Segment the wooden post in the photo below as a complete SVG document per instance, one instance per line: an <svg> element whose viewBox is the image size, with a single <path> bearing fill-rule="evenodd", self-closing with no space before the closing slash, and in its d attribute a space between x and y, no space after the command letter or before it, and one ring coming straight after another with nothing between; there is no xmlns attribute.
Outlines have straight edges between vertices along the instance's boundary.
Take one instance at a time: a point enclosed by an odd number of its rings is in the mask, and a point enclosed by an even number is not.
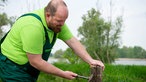
<svg viewBox="0 0 146 82"><path fill-rule="evenodd" d="M95 66L97 67L91 67L91 75L88 81L89 82L102 82L102 68L99 66Z"/></svg>

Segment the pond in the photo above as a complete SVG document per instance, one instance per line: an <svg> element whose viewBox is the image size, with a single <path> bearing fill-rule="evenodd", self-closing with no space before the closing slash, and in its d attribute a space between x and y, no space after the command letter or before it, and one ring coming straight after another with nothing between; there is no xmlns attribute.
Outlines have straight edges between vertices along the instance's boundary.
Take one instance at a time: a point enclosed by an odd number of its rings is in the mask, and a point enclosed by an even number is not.
<svg viewBox="0 0 146 82"><path fill-rule="evenodd" d="M117 59L116 59L114 63L111 64L116 65L120 65L118 64L125 65L145 65L146 67L146 59L139 59L125 58L119 58ZM52 58L49 58L48 62L51 63L53 63L59 61L58 59L54 58L50 57Z"/></svg>
<svg viewBox="0 0 146 82"><path fill-rule="evenodd" d="M146 59L138 59L124 58L118 58L118 60L117 58L113 64L116 65L120 64L123 65L145 65L146 67Z"/></svg>

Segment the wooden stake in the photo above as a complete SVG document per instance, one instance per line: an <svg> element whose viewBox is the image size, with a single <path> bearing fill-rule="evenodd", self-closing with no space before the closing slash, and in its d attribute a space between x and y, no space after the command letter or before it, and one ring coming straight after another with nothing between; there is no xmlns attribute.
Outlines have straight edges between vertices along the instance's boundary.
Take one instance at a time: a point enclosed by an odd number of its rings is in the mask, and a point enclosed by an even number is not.
<svg viewBox="0 0 146 82"><path fill-rule="evenodd" d="M91 67L91 75L88 81L89 82L102 82L102 67L98 66L94 67Z"/></svg>

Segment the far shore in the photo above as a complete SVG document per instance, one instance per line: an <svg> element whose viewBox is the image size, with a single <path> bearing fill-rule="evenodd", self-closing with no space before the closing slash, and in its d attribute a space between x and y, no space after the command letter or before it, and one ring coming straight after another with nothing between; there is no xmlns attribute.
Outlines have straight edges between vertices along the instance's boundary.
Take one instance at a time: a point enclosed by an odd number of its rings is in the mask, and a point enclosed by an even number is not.
<svg viewBox="0 0 146 82"><path fill-rule="evenodd" d="M146 60L146 58L117 58L114 60Z"/></svg>

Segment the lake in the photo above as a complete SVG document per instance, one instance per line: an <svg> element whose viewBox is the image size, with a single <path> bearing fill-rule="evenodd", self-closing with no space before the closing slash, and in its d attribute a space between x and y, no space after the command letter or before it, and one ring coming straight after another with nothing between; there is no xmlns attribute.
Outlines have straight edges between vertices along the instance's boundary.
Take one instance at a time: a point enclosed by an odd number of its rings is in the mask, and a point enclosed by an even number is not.
<svg viewBox="0 0 146 82"><path fill-rule="evenodd" d="M138 59L124 58L118 58L118 60L117 58L113 64L116 65L120 64L123 65L146 65L146 59Z"/></svg>
<svg viewBox="0 0 146 82"><path fill-rule="evenodd" d="M118 60L117 58L113 64L116 65L120 65L118 64L125 65L145 65L146 67L146 59L139 59L125 58L118 58ZM55 58L50 57L52 58L49 58L48 62L51 63L57 62L59 60Z"/></svg>

